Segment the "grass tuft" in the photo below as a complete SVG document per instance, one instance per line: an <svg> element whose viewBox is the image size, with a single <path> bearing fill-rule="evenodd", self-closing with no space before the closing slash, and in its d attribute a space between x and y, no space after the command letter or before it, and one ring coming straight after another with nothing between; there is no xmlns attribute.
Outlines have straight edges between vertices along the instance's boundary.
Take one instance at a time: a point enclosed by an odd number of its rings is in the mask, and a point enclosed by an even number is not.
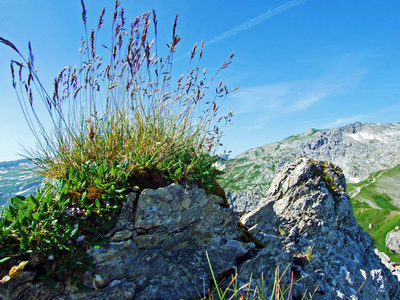
<svg viewBox="0 0 400 300"><path fill-rule="evenodd" d="M65 67L55 79L53 97L46 91L40 81L34 64L32 50L29 42L29 59L25 58L17 48L8 40L1 38L1 42L15 51L21 56L22 62L11 61L13 84L26 119L37 141L37 147L26 151L26 156L37 165L39 175L52 178L66 178L68 169L72 167L80 171L87 162L117 162L127 161L127 172L133 169L150 167L162 171L171 164L177 166L179 180L189 178L191 174L199 171L192 166L199 165L198 161L211 161L221 145L222 128L231 122L233 111L224 116L218 116L220 105L228 93L228 88L220 81L216 88L214 96L209 99L206 94L217 75L231 63L233 52L210 80L206 81L206 69L199 73L199 66L203 52L203 42L201 45L197 65L192 62L196 59L197 45L193 47L189 62L188 72L179 76L174 82L172 70L174 53L181 38L176 34L178 16L176 16L173 27L172 41L168 45L168 51L165 57L159 56L157 48L157 23L155 13L147 12L137 17L129 28L125 22L124 11L117 2L114 10L110 45L98 50L98 37L102 28L105 11L101 12L99 22L96 29L88 30L85 5L82 0L82 17L87 38L82 40L80 67ZM41 121L36 112L37 100L34 95L39 96L50 117L52 125L50 129ZM182 153L190 155L190 160L181 160ZM149 30L154 25L154 36ZM219 172L211 172L214 177ZM210 176L204 172L201 176Z"/></svg>
<svg viewBox="0 0 400 300"><path fill-rule="evenodd" d="M28 59L24 56L12 42L0 36L0 43L14 50L21 58L20 62L12 60L10 65L13 85L26 120L36 140L36 148L27 150L25 156L37 166L36 172L46 178L46 185L34 195L27 197L18 196L11 199L10 206L0 211L0 276L13 276L14 270L23 268L21 261L31 268L39 268L38 279L46 281L49 287L54 288L58 282L67 280L81 288L81 275L95 267L86 251L92 247L99 248L109 241L105 236L114 225L122 202L131 191L139 192L145 188L156 188L174 182L187 186L196 184L210 192L222 196L226 194L216 181L222 173L217 167L217 152L221 146L222 128L231 122L233 111L219 117L220 106L229 91L222 81L217 84L213 97L206 96L217 75L232 62L233 52L210 80L206 79L206 69L201 73L199 66L203 53L203 42L197 55L197 44L193 47L189 61L188 71L176 78L172 71L173 57L181 38L177 33L177 15L172 30L172 40L169 44L166 56L158 55L157 44L157 24L155 12L145 12L128 25L123 10L117 0L113 14L112 35L108 46L98 47L105 14L103 8L96 29L88 30L85 3L81 0L85 34L80 47L81 66L65 67L55 79L53 94L48 93L41 82L34 63L32 47L28 44ZM50 125L38 116L38 105L42 105L48 113ZM149 29L154 26L154 35Z"/></svg>

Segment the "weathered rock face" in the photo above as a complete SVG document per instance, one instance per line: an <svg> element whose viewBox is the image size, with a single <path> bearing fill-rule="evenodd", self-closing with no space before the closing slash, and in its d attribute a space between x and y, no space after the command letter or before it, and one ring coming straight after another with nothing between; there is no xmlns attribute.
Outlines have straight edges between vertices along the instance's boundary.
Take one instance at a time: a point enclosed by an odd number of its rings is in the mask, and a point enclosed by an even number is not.
<svg viewBox="0 0 400 300"><path fill-rule="evenodd" d="M385 242L386 242L386 246L393 252L396 253L400 253L400 231L396 230L392 230L387 234Z"/></svg>
<svg viewBox="0 0 400 300"><path fill-rule="evenodd" d="M356 222L348 195L344 192L346 187L345 179L340 169L330 164L317 162L307 158L299 158L293 163L282 169L277 175L272 183L267 199L254 210L242 217L243 224L249 227L251 232L262 241L271 234L275 234L283 244L283 251L293 254L292 270L296 279L303 278L300 282L295 284L295 294L300 295L306 290L311 292L317 289L313 299L347 299L352 296L356 299L399 299L400 295L399 284L387 268L382 265L379 259L375 254L371 239Z"/></svg>
<svg viewBox="0 0 400 300"><path fill-rule="evenodd" d="M85 274L83 282L89 287L89 291L80 291L73 287L59 283L54 291L48 290L43 283L34 281L35 271L22 272L23 277L15 278L0 286L0 296L6 299L158 299L199 299L212 286L210 269L206 257L207 250L215 275L219 277L229 277L237 270L239 284L247 283L250 277L257 283L263 278L267 298L271 295L275 269L278 265L281 275L285 267L289 267L280 284L290 285L290 271L294 276L294 280L303 279L294 284L292 299L301 299L306 292L312 294L315 290L314 299L347 299L352 296L356 299L400 299L400 288L396 279L380 261L374 252L371 239L356 223L348 196L345 192L345 179L340 169L329 164L316 162L306 158L300 158L280 171L273 182L267 198L259 200L257 208L240 218L231 208L226 208L222 199L213 195L207 196L204 191L196 188L186 190L181 186L175 184L156 190L146 189L138 197L134 194L126 201L116 226L109 234L110 242L101 248L88 250L97 265L95 272ZM101 280L95 281L95 274L100 276Z"/></svg>
<svg viewBox="0 0 400 300"><path fill-rule="evenodd" d="M376 254L380 259L383 264L389 269L392 274L396 276L399 281L400 281L400 266L398 263L394 262L392 262L390 258L384 253L375 248L374 252L376 253Z"/></svg>
<svg viewBox="0 0 400 300"><path fill-rule="evenodd" d="M235 190L227 192L227 199L229 204L234 211L239 212L248 212L254 209L264 197L263 192L262 194L262 189L255 187L257 188L242 190Z"/></svg>
<svg viewBox="0 0 400 300"><path fill-rule="evenodd" d="M110 234L110 242L101 248L88 250L98 268L93 273L84 275L84 284L92 289L88 292L81 292L72 287L59 284L54 292L43 288L43 284L19 283L18 288L14 287L8 291L0 290L0 294L7 295L9 299L50 299L54 297L65 299L83 299L89 297L100 299L162 299L199 298L208 288L211 281L210 270L206 256L207 251L215 274L220 274L234 267L236 258L241 256L254 247L254 243L244 243L240 241L240 233L238 229L238 216L231 209L224 207L222 199L213 195L207 196L203 190L195 188L187 191L180 185L173 184L167 187L156 190L148 189L143 191L136 202L136 195L132 194L123 208L117 225ZM93 281L93 274L101 275L103 282L95 284L98 290L94 290ZM24 273L25 277L32 279L34 274ZM9 287L19 278L11 281Z"/></svg>

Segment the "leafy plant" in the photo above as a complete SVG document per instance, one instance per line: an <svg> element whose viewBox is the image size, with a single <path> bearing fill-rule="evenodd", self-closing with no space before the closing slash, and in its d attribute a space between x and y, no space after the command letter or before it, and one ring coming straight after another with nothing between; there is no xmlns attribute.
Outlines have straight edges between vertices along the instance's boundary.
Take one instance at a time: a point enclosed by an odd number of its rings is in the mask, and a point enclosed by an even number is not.
<svg viewBox="0 0 400 300"><path fill-rule="evenodd" d="M48 283L50 287L54 287L55 281L69 279L72 284L79 284L79 277L94 266L85 251L90 247L99 247L109 241L103 236L115 225L115 219L120 207L119 203L126 195L124 188L120 183L115 184L111 181L104 180L108 175L102 178L98 184L103 190L96 187L85 188L83 183L77 185L76 178L84 175L70 168L70 173L76 175L70 180L63 180L57 185L51 186L49 182L36 196L23 197L19 196L12 198L10 206L4 209L0 221L0 254L3 264L1 270L19 260L28 258L31 263L35 262L40 266L35 266L44 270L39 276ZM98 172L91 164L87 169ZM111 173L110 166L106 174ZM80 193L74 188L79 187Z"/></svg>

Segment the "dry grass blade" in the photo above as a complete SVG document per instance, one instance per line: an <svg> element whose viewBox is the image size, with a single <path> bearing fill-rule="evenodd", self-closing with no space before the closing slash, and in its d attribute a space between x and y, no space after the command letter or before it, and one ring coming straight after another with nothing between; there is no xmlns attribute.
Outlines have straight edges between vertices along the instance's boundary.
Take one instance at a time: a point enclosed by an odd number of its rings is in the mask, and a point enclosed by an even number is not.
<svg viewBox="0 0 400 300"><path fill-rule="evenodd" d="M0 38L0 42L6 45L11 48L19 54L20 54L19 50L15 47L15 45L8 40L1 37Z"/></svg>
<svg viewBox="0 0 400 300"><path fill-rule="evenodd" d="M87 18L86 15L86 10L85 5L83 0L81 0L82 10L82 19L85 25L86 25Z"/></svg>

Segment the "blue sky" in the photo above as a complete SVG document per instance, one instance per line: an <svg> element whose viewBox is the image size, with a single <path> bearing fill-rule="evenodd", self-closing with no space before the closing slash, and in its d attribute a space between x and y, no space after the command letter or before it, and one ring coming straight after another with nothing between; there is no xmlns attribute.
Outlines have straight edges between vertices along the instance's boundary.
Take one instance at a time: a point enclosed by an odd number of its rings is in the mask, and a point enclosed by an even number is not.
<svg viewBox="0 0 400 300"><path fill-rule="evenodd" d="M234 62L219 75L230 88L239 87L237 91L228 95L222 107L223 112L234 110L233 124L224 130L223 145L235 155L254 147L281 140L290 135L300 133L310 128L334 128L358 121L365 122L392 123L400 121L400 2L392 0L299 0L227 1L223 0L183 1L156 1L126 0L121 3L126 9L126 17L130 20L145 11L155 9L159 26L158 43L160 49L166 49L165 44L170 41L175 14L179 14L177 32L182 38L175 55L175 72L183 73L187 70L188 54L195 43L204 40L205 48L202 66L208 68L211 75L235 50ZM52 94L52 82L62 68L66 66L79 64L79 46L84 32L81 17L81 5L79 0L0 0L0 36L13 42L23 53L27 54L27 43L31 42L40 78ZM9 48L0 44L0 161L19 159L17 153L22 151L22 147L34 147L34 140L20 110L16 96L11 84L10 60L18 58ZM89 27L96 27L102 7L106 7L105 21L103 33L110 31L114 1L86 0Z"/></svg>

